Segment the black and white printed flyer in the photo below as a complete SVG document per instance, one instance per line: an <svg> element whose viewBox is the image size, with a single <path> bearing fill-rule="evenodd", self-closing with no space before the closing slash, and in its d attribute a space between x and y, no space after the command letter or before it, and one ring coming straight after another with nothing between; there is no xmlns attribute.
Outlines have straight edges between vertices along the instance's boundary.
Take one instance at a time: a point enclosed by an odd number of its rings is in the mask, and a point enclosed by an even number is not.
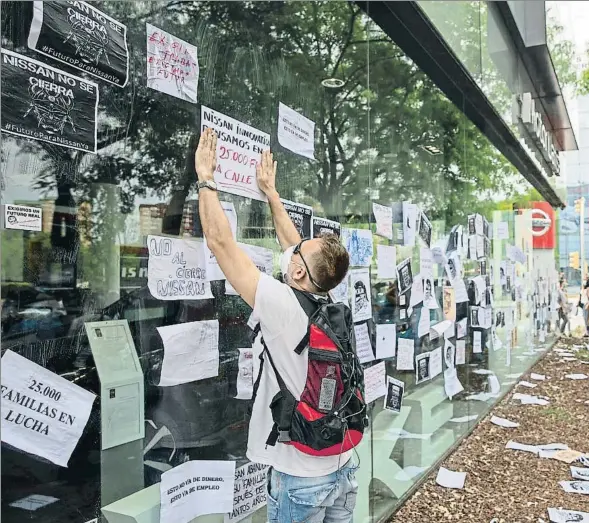
<svg viewBox="0 0 589 523"><path fill-rule="evenodd" d="M341 237L341 223L327 219L322 217L312 216L312 237L317 238L329 233L335 234L338 238Z"/></svg>
<svg viewBox="0 0 589 523"><path fill-rule="evenodd" d="M432 227L431 223L427 217L424 212L420 212L419 218L418 229L418 233L420 237L424 242L427 246L429 248L431 244L432 231Z"/></svg>
<svg viewBox="0 0 589 523"><path fill-rule="evenodd" d="M311 223L313 215L313 210L311 206L297 203L287 200L281 199L285 209L296 228L301 238L311 238Z"/></svg>
<svg viewBox="0 0 589 523"><path fill-rule="evenodd" d="M14 52L2 49L2 72L1 97L2 131L26 138L48 142L57 145L90 153L97 153L97 116L99 95L97 84L88 81Z"/></svg>
<svg viewBox="0 0 589 523"><path fill-rule="evenodd" d="M125 87L128 81L129 55L127 43L127 27L89 4L81 1L35 1L33 18L28 39L28 47L46 56L75 68L86 72L100 79L120 87Z"/></svg>
<svg viewBox="0 0 589 523"><path fill-rule="evenodd" d="M387 392L385 399L384 408L391 411L395 413L400 413L402 406L403 397L404 393L404 383L401 381L390 376L387 376Z"/></svg>

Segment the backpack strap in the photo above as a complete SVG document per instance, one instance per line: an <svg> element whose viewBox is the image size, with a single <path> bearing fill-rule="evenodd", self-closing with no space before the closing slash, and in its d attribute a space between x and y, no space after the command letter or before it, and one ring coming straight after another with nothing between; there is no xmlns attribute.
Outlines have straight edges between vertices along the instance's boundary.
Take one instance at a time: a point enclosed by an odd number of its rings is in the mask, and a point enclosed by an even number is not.
<svg viewBox="0 0 589 523"><path fill-rule="evenodd" d="M293 291L302 308L309 319L313 316L322 305L321 301L317 299L309 293L296 289L292 288ZM294 350L296 354L300 355L307 345L308 345L310 336L310 323L305 334L302 339Z"/></svg>

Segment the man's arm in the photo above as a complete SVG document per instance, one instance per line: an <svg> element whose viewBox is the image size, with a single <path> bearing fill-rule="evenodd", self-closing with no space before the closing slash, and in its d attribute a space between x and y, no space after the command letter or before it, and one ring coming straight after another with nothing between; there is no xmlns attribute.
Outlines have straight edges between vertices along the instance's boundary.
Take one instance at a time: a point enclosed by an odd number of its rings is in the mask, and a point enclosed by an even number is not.
<svg viewBox="0 0 589 523"><path fill-rule="evenodd" d="M271 210L278 239L283 250L298 244L302 240L297 230L285 209L275 188L275 182L277 163L273 161L273 155L268 151L263 151L261 162L256 169L258 185L262 191L266 194Z"/></svg>
<svg viewBox="0 0 589 523"><path fill-rule="evenodd" d="M244 251L240 249L233 237L229 222L223 210L219 200L217 191L204 188L199 191L199 215L208 247L215 256L220 267L229 282L249 306L254 307L255 297L260 276L260 272ZM206 129L201 135L195 158L196 170L199 181L214 180L213 174L216 167L216 134L210 129Z"/></svg>

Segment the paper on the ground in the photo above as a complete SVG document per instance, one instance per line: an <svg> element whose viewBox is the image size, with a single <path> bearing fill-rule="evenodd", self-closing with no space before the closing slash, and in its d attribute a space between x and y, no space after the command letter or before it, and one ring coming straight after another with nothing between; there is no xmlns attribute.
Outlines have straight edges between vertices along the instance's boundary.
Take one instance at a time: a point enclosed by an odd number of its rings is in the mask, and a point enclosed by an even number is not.
<svg viewBox="0 0 589 523"><path fill-rule="evenodd" d="M361 364L372 361L375 359L374 354L372 349L372 345L368 329L367 323L363 323L354 325L355 336L356 340L356 352Z"/></svg>
<svg viewBox="0 0 589 523"><path fill-rule="evenodd" d="M148 288L153 297L162 300L188 300L209 299L213 297L211 292L210 285L206 277L206 265L204 251L204 245L202 241L188 240L148 235L147 244L149 254L148 265Z"/></svg>
<svg viewBox="0 0 589 523"><path fill-rule="evenodd" d="M358 229L342 228L342 242L349 254L350 260L350 266L363 267L369 267L371 263L373 254L373 239L371 230L365 229Z"/></svg>
<svg viewBox="0 0 589 523"><path fill-rule="evenodd" d="M298 112L292 109L279 101L278 129L277 136L281 146L297 154L310 159L314 159L314 135L315 123Z"/></svg>
<svg viewBox="0 0 589 523"><path fill-rule="evenodd" d="M589 482L589 468L583 467L579 467L571 466L570 468L571 474L573 478L583 480L588 480Z"/></svg>
<svg viewBox="0 0 589 523"><path fill-rule="evenodd" d="M397 341L397 370L414 370L414 340L407 338L399 338Z"/></svg>
<svg viewBox="0 0 589 523"><path fill-rule="evenodd" d="M224 523L236 523L251 515L254 512L265 505L267 501L266 494L266 487L268 466L256 463L248 463L240 467L235 470L235 486L233 504L233 510L224 516Z"/></svg>
<svg viewBox="0 0 589 523"><path fill-rule="evenodd" d="M92 393L21 356L7 349L1 360L1 410L2 414L1 429L1 440L23 451L46 459L63 467L67 467L70 457L78 442L87 423L95 397Z"/></svg>
<svg viewBox="0 0 589 523"><path fill-rule="evenodd" d="M146 22L147 48L147 58L146 62L147 68L147 87L192 103L197 103L197 96L199 73L197 47Z"/></svg>
<svg viewBox="0 0 589 523"><path fill-rule="evenodd" d="M529 388L533 388L537 387L537 384L534 384L527 381L523 381L523 380L516 385L521 385L521 386Z"/></svg>
<svg viewBox="0 0 589 523"><path fill-rule="evenodd" d="M519 400L522 404L527 405L548 405L550 401L532 395L516 393L512 396L514 400Z"/></svg>
<svg viewBox="0 0 589 523"><path fill-rule="evenodd" d="M254 378L253 373L253 350L250 348L239 348L238 368L238 372L236 384L237 390L237 394L236 399L240 399L247 400L252 399Z"/></svg>
<svg viewBox="0 0 589 523"><path fill-rule="evenodd" d="M581 523L589 523L589 512L582 512L573 510L552 508L548 508L548 515L551 523L568 523L572 522Z"/></svg>
<svg viewBox="0 0 589 523"><path fill-rule="evenodd" d="M8 505L12 507L18 508L29 511L35 511L38 509L58 501L58 498L55 497L37 494L32 494L13 502Z"/></svg>
<svg viewBox="0 0 589 523"><path fill-rule="evenodd" d="M544 375L533 373L530 374L530 379L532 379L538 381L544 381L546 378L546 376Z"/></svg>
<svg viewBox="0 0 589 523"><path fill-rule="evenodd" d="M377 277L380 279L396 279L396 247L379 244L377 244Z"/></svg>
<svg viewBox="0 0 589 523"><path fill-rule="evenodd" d="M367 404L386 394L386 385L385 362L381 362L373 366L364 369L365 400Z"/></svg>
<svg viewBox="0 0 589 523"><path fill-rule="evenodd" d="M460 339L456 341L456 359L455 361L456 365L463 364L465 364L466 342L466 340L462 339Z"/></svg>
<svg viewBox="0 0 589 523"><path fill-rule="evenodd" d="M449 420L450 422L459 423L465 423L476 420L477 420L479 415L475 414L473 415L465 416L457 418L453 418Z"/></svg>
<svg viewBox="0 0 589 523"><path fill-rule="evenodd" d="M393 239L393 228L392 224L393 216L392 217L393 212L391 207L381 205L373 202L372 207L375 218L376 224L376 234L391 240Z"/></svg>
<svg viewBox="0 0 589 523"><path fill-rule="evenodd" d="M235 477L235 461L196 460L186 462L166 472L161 475L160 492L161 501L160 512L160 523L188 523L198 516L206 514L220 514L232 512L233 504Z"/></svg>
<svg viewBox="0 0 589 523"><path fill-rule="evenodd" d="M482 353L482 335L481 331L473 331L473 353Z"/></svg>
<svg viewBox="0 0 589 523"><path fill-rule="evenodd" d="M273 263L273 253L271 249L249 244L238 242L239 248L244 251L260 272L264 273L272 277ZM239 295L233 287L227 280L225 286L225 291L226 295Z"/></svg>
<svg viewBox="0 0 589 523"><path fill-rule="evenodd" d="M157 328L164 346L164 354L161 371L159 386L172 386L217 376L219 368L219 320L206 320L172 325Z"/></svg>
<svg viewBox="0 0 589 523"><path fill-rule="evenodd" d="M426 335L430 332L430 310L424 307L420 308L420 315L418 325L418 337L420 338Z"/></svg>
<svg viewBox="0 0 589 523"><path fill-rule="evenodd" d="M564 450L559 450L549 457L569 464L578 460L582 457L582 453L571 449L566 449Z"/></svg>
<svg viewBox="0 0 589 523"><path fill-rule="evenodd" d="M449 470L443 467L440 467L436 479L437 484L446 488L463 489L465 484L466 474L465 472L458 472Z"/></svg>
<svg viewBox="0 0 589 523"><path fill-rule="evenodd" d="M519 423L511 421L507 419L500 417L496 416L492 416L490 420L490 422L496 425L506 428L514 428L519 427Z"/></svg>
<svg viewBox="0 0 589 523"><path fill-rule="evenodd" d="M505 448L507 449L518 450L532 453L537 455L539 451L538 447L534 445L523 444L513 441L509 440Z"/></svg>
<svg viewBox="0 0 589 523"><path fill-rule="evenodd" d="M429 362L430 368L430 380L442 373L442 348L438 347L430 352L430 358Z"/></svg>
<svg viewBox="0 0 589 523"><path fill-rule="evenodd" d="M216 258L209 248L205 237L203 246L206 265L206 277L207 281L224 280L225 276L220 268ZM221 205L225 215L229 222L233 238L235 241L237 236L237 214L233 202L221 201Z"/></svg>
<svg viewBox="0 0 589 523"><path fill-rule="evenodd" d="M382 359L395 357L396 351L396 324L376 324L376 359Z"/></svg>
<svg viewBox="0 0 589 523"><path fill-rule="evenodd" d="M586 375L581 373L576 373L578 374L568 374L564 376L568 379L575 380L583 380L589 378L589 376Z"/></svg>
<svg viewBox="0 0 589 523"><path fill-rule="evenodd" d="M446 395L451 399L456 395L464 390L464 388L458 379L457 372L455 367L451 367L444 371L444 384Z"/></svg>
<svg viewBox="0 0 589 523"><path fill-rule="evenodd" d="M580 481L560 481L559 483L565 492L570 493L575 493L589 495L589 481Z"/></svg>

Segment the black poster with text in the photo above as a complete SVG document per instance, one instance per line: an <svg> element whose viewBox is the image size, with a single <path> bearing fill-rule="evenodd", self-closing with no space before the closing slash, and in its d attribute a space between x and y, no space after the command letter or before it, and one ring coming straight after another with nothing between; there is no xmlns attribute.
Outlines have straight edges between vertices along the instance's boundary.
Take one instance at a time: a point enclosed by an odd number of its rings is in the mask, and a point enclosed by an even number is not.
<svg viewBox="0 0 589 523"><path fill-rule="evenodd" d="M98 86L94 82L90 82L27 57L2 49L1 107L2 121L2 131L26 138L48 142L61 146L96 154L97 142L96 130L98 103Z"/></svg>
<svg viewBox="0 0 589 523"><path fill-rule="evenodd" d="M329 234L330 233L335 234L338 238L341 237L341 223L324 218L314 216L312 219L312 237L317 238L325 234Z"/></svg>
<svg viewBox="0 0 589 523"><path fill-rule="evenodd" d="M311 222L313 215L313 211L312 207L286 200L281 200L288 215L302 238L311 238Z"/></svg>
<svg viewBox="0 0 589 523"><path fill-rule="evenodd" d="M77 1L58 2L54 1L35 1L33 18L28 39L28 47L53 59L88 73L100 79L121 87L127 85L128 77L129 54L127 44L127 27L85 2Z"/></svg>

